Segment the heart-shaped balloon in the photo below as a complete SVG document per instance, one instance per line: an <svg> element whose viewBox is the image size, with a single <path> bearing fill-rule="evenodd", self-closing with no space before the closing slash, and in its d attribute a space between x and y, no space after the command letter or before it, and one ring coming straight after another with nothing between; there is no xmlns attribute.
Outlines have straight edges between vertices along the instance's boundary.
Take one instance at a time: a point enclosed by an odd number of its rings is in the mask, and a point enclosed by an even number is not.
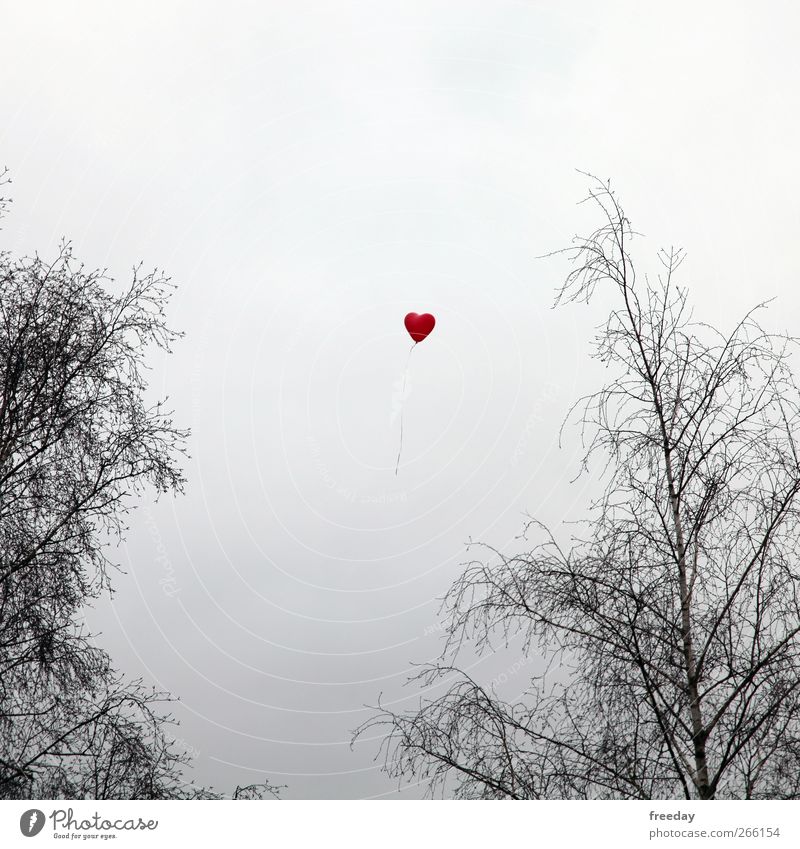
<svg viewBox="0 0 800 849"><path fill-rule="evenodd" d="M406 315L404 322L407 330L415 343L422 341L429 335L434 328L435 324L435 319L433 315L429 314L419 314L412 312Z"/></svg>

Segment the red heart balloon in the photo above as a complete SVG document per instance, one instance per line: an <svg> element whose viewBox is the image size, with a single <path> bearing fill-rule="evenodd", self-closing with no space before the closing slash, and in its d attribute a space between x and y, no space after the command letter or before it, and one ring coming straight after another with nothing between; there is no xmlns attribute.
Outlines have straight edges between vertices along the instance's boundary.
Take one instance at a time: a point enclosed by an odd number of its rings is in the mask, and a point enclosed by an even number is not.
<svg viewBox="0 0 800 849"><path fill-rule="evenodd" d="M404 321L406 329L416 343L425 339L435 327L435 319L433 315L429 314L419 314L412 312L407 314Z"/></svg>

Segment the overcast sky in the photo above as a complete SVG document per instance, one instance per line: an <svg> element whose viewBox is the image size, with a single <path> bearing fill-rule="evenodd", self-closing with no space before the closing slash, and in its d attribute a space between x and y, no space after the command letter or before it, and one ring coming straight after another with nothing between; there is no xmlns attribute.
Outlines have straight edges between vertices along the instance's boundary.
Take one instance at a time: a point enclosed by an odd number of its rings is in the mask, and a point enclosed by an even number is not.
<svg viewBox="0 0 800 849"><path fill-rule="evenodd" d="M424 787L389 780L378 771L376 734L350 749L350 735L379 697L396 708L416 705L421 691L402 685L413 667L441 649L436 603L458 573L470 538L515 551L526 512L555 525L581 516L591 478L574 483L580 446L573 431L559 450L556 430L571 402L604 379L589 357L591 333L604 317L603 303L550 310L565 262L537 259L598 220L577 204L588 186L576 168L611 178L641 239L636 256L645 271L659 246L683 245L689 256L681 271L700 317L725 328L758 299L778 298L764 323L797 332L800 317L799 174L800 14L791 2L526 2L451 0L74 3L1 1L0 162L12 169L14 202L0 232L4 247L52 256L62 235L72 240L77 257L123 281L136 261L167 270L177 284L169 321L186 334L170 357L153 356L152 389L171 398L177 423L192 429L185 496L142 503L133 517L113 600L99 602L88 618L121 669L181 696L178 735L197 756L193 776L222 790L267 776L293 797L419 797ZM521 659L510 650L467 663L473 676L519 694L538 658ZM408 311L435 313L437 328L411 357L404 408L404 456L396 477L401 383L410 343L401 321Z"/></svg>

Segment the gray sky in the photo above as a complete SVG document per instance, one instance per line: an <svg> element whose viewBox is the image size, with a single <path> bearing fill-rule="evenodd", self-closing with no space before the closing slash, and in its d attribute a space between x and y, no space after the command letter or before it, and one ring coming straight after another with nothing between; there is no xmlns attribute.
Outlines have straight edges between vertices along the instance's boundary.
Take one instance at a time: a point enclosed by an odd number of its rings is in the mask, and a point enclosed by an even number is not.
<svg viewBox="0 0 800 849"><path fill-rule="evenodd" d="M469 537L514 551L526 511L552 524L582 516L587 481L574 484L579 446L573 432L559 450L557 428L572 400L604 379L601 368L587 361L592 328L604 318L603 305L549 309L565 263L538 259L598 220L579 202L587 186L577 167L612 179L642 240L638 249L644 271L661 245L683 245L688 251L682 279L690 288L698 317L726 327L756 300L776 296L766 325L796 331L800 317L798 51L800 15L790 2L748 3L523 2L451 0L352 2L2 3L3 47L0 69L0 162L12 168L14 201L0 237L13 250L51 255L62 235L72 239L78 257L122 280L137 260L166 269L178 285L169 318L186 335L170 358L153 358L153 387L171 396L178 424L193 428L186 496L141 506L133 517L114 602L102 601L89 617L120 667L180 696L178 734L197 755L195 777L223 789L267 775L292 797L418 797L423 787L397 787L373 763L379 740L369 738L350 751L350 735L379 697L396 707L415 705L420 691L402 686L411 666L438 653L437 601L458 573ZM410 343L401 320L411 310L436 314L437 329L412 355L405 405L403 462L396 478L398 394ZM521 692L536 657L521 667L515 647L468 665L481 681L504 676L506 696Z"/></svg>

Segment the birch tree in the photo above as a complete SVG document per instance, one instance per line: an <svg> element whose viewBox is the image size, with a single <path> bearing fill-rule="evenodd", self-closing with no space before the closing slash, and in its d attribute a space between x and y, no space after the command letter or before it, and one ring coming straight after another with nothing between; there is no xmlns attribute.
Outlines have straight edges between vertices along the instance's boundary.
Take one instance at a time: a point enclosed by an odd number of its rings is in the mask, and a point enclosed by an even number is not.
<svg viewBox="0 0 800 849"><path fill-rule="evenodd" d="M417 711L399 713L383 709L359 731L383 729L385 768L395 776L430 780L430 790L466 798L717 798L787 799L800 797L800 502L800 460L797 442L800 396L790 365L798 340L763 328L763 302L725 332L693 317L686 289L677 284L684 253L673 249L659 251L660 272L653 278L637 275L630 248L636 234L611 186L593 178L588 199L601 217L598 228L566 249L571 265L556 304L590 300L601 289L615 304L594 340L593 354L613 375L607 385L576 403L566 420L579 422L585 450L583 471L597 471L604 487L577 537L531 522L522 553L481 548L444 599L448 641L441 657L418 673L418 684L445 688L442 696L421 699ZM526 655L540 655L562 664L560 681L547 674L533 677L523 697L511 704L458 668L464 643L484 652L520 633Z"/></svg>

